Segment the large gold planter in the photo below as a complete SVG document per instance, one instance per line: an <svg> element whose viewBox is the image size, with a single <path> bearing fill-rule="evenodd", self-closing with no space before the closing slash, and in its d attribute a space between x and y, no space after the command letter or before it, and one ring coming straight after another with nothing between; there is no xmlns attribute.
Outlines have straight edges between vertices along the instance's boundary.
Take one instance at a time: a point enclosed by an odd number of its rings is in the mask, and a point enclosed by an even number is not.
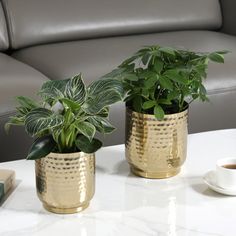
<svg viewBox="0 0 236 236"><path fill-rule="evenodd" d="M182 112L169 115L165 115L164 120L160 121L157 120L154 115L151 115L134 112L127 107L126 112L126 139L125 143L126 149L126 158L129 163L133 173L139 176L147 178L167 178L175 175L179 173L182 165L186 159L187 141L187 125L188 109Z"/></svg>
<svg viewBox="0 0 236 236"><path fill-rule="evenodd" d="M95 154L88 154L81 152L76 153L62 154L55 153L51 153L44 158L35 161L36 181L37 193L39 198L42 202L45 209L54 213L67 214L75 213L81 211L87 207L94 194L95 188Z"/></svg>

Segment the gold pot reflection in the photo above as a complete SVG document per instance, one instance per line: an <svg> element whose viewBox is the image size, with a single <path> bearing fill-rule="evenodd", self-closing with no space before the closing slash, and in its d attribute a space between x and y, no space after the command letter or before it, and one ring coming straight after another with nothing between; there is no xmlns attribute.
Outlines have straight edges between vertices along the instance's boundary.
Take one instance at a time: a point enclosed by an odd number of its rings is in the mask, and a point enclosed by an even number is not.
<svg viewBox="0 0 236 236"><path fill-rule="evenodd" d="M52 153L45 157L35 161L36 183L38 197L42 202L45 209L52 212L62 214L69 214L78 212L88 207L90 201L94 195L95 187L95 154L88 154L81 152L71 153L66 154Z"/></svg>
<svg viewBox="0 0 236 236"><path fill-rule="evenodd" d="M147 178L167 178L176 175L180 172L182 164L183 164L186 158L187 144L187 137L188 131L187 126L188 110L178 113L167 115L165 115L164 120L160 121L156 119L154 115L138 113L133 111L127 107L126 110L126 135L125 146L126 158L129 163L133 173L139 176Z"/></svg>

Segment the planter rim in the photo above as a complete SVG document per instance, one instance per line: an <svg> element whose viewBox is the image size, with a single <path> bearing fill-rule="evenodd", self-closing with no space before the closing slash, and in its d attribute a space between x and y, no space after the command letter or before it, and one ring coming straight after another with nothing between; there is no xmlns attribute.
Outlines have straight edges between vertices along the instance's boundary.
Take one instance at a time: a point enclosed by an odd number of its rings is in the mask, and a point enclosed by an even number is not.
<svg viewBox="0 0 236 236"><path fill-rule="evenodd" d="M53 152L49 153L46 157L48 156L53 157L65 157L65 156L69 158L78 157L78 155L84 155L82 156L88 155L86 156L90 155L93 155L94 157L95 153L96 152L92 153L79 152L69 153L56 153Z"/></svg>
<svg viewBox="0 0 236 236"><path fill-rule="evenodd" d="M133 111L130 107L126 106L127 111L131 113L131 112L140 116L143 116L145 118L150 118L155 119L158 121L160 120L156 119L156 118L154 114L138 113L140 112ZM188 106L184 111L171 114L165 114L163 121L166 117L167 118L175 117L176 115L179 116L182 114L183 114L183 115L188 113Z"/></svg>

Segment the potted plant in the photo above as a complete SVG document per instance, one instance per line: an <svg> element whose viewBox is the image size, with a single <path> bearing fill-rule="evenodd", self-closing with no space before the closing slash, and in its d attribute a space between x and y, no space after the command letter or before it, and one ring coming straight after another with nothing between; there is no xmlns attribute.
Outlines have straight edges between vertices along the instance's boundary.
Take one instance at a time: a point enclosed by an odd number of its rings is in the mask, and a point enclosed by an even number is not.
<svg viewBox="0 0 236 236"><path fill-rule="evenodd" d="M176 175L179 171L186 158L187 138L187 126L188 108L190 103L197 99L204 101L208 101L206 89L203 84L203 80L207 77L207 70L209 61L223 63L226 51L222 51L209 53L201 53L185 50L180 50L173 48L156 45L142 48L131 57L126 60L116 69L104 76L121 80L127 93L126 100L126 138L125 142L126 148L126 157L131 167L131 171L136 175L149 178L164 178Z"/></svg>
<svg viewBox="0 0 236 236"><path fill-rule="evenodd" d="M24 125L27 133L31 136L36 138L31 148L27 157L28 160L35 160L36 181L37 193L45 208L50 211L56 213L74 213L82 210L87 207L94 194L95 176L95 153L102 145L101 141L93 137L97 131L106 134L112 132L115 128L108 122L109 105L121 100L123 95L122 83L114 79L105 79L96 81L87 87L85 85L80 74L69 79L49 81L43 84L39 92L42 102L37 102L23 96L17 97L19 104L16 115L12 117L6 125L7 131L11 125Z"/></svg>

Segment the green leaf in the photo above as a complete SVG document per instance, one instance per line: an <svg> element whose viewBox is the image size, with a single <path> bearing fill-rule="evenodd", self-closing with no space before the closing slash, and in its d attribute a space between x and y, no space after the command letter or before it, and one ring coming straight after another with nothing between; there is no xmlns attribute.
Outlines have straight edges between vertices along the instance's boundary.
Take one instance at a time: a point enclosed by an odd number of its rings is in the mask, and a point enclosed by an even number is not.
<svg viewBox="0 0 236 236"><path fill-rule="evenodd" d="M29 160L34 160L39 159L45 157L55 148L56 144L52 137L53 136L44 136L46 137L42 137L35 140L31 147L28 155L26 159Z"/></svg>
<svg viewBox="0 0 236 236"><path fill-rule="evenodd" d="M224 56L222 54L216 53L212 53L208 56L210 60L218 63L224 63Z"/></svg>
<svg viewBox="0 0 236 236"><path fill-rule="evenodd" d="M149 100L151 101L147 101L143 103L142 107L144 110L149 109L155 106L156 105L156 101L155 101Z"/></svg>
<svg viewBox="0 0 236 236"><path fill-rule="evenodd" d="M125 73L124 78L130 81L138 81L139 79L136 74L126 74Z"/></svg>
<svg viewBox="0 0 236 236"><path fill-rule="evenodd" d="M149 88L148 90L145 86L142 90L142 97L148 98L149 96Z"/></svg>
<svg viewBox="0 0 236 236"><path fill-rule="evenodd" d="M103 108L108 106L119 101L123 100L125 93L122 82L116 79L101 79L99 80L94 82L89 86L88 91L88 98L82 107L88 114L96 114L100 112Z"/></svg>
<svg viewBox="0 0 236 236"><path fill-rule="evenodd" d="M25 126L27 133L31 135L32 136L38 135L40 133L46 130L51 129L60 125L62 125L63 121L64 121L63 116L59 115L56 114L47 109L43 108L36 108L27 114L25 121Z"/></svg>
<svg viewBox="0 0 236 236"><path fill-rule="evenodd" d="M144 84L145 88L149 89L150 88L151 88L155 85L159 78L159 77L160 76L156 75L152 77L151 77L144 81Z"/></svg>
<svg viewBox="0 0 236 236"><path fill-rule="evenodd" d="M73 112L72 113L71 109L66 109L66 111L64 113L64 122L63 126L67 128L67 127L71 126L72 122L75 120L75 116Z"/></svg>
<svg viewBox="0 0 236 236"><path fill-rule="evenodd" d="M150 55L149 53L145 53L142 58L141 60L144 66L145 65L148 63L148 62Z"/></svg>
<svg viewBox="0 0 236 236"><path fill-rule="evenodd" d="M175 56L175 49L168 47L160 47L159 50L160 51L167 54L174 56Z"/></svg>
<svg viewBox="0 0 236 236"><path fill-rule="evenodd" d="M206 78L207 76L206 69L207 71L207 65L205 64L199 64L195 66L194 69L200 76Z"/></svg>
<svg viewBox="0 0 236 236"><path fill-rule="evenodd" d="M15 116L11 116L9 120L4 126L5 131L8 135L9 133L10 127L13 125L18 126L22 126L24 125L25 117L21 116L17 116L17 115Z"/></svg>
<svg viewBox="0 0 236 236"><path fill-rule="evenodd" d="M157 73L153 71L147 70L148 69L144 70L140 73L139 77L140 76L142 78L148 78L157 76Z"/></svg>
<svg viewBox="0 0 236 236"><path fill-rule="evenodd" d="M122 62L121 66L129 65L130 63L135 61L139 56L135 55L131 57Z"/></svg>
<svg viewBox="0 0 236 236"><path fill-rule="evenodd" d="M163 120L165 114L164 111L160 105L156 105L154 108L154 113L155 117L159 120Z"/></svg>
<svg viewBox="0 0 236 236"><path fill-rule="evenodd" d="M89 139L82 135L79 135L76 140L75 143L78 149L82 151L82 152L89 153L93 153L95 152L102 147L102 142L97 139L94 138L90 141Z"/></svg>
<svg viewBox="0 0 236 236"><path fill-rule="evenodd" d="M217 51L214 53L220 54L224 54L222 55L227 54L231 52L227 50L223 50L221 51Z"/></svg>
<svg viewBox="0 0 236 236"><path fill-rule="evenodd" d="M172 100L178 99L180 96L180 92L177 90L173 90L175 91L170 91L168 95L167 94L167 99L171 101Z"/></svg>
<svg viewBox="0 0 236 236"><path fill-rule="evenodd" d="M97 116L103 117L106 118L109 116L109 107L104 107L98 114L97 112Z"/></svg>
<svg viewBox="0 0 236 236"><path fill-rule="evenodd" d="M198 98L199 96L199 94L192 94L192 97L194 100Z"/></svg>
<svg viewBox="0 0 236 236"><path fill-rule="evenodd" d="M205 87L203 87L205 86L201 84L199 88L199 96L202 101L208 101L207 95L207 91Z"/></svg>
<svg viewBox="0 0 236 236"><path fill-rule="evenodd" d="M28 114L30 111L31 110L33 109L29 109L25 107L16 107L17 112L18 110L18 115L24 116Z"/></svg>
<svg viewBox="0 0 236 236"><path fill-rule="evenodd" d="M140 57L140 56L145 54L146 53L150 51L150 48L149 47L145 47L141 49L136 52L135 56Z"/></svg>
<svg viewBox="0 0 236 236"><path fill-rule="evenodd" d="M142 110L142 97L138 96L135 96L132 101L132 104L134 111L139 112L143 111Z"/></svg>
<svg viewBox="0 0 236 236"><path fill-rule="evenodd" d="M154 70L158 73L160 73L162 71L164 63L160 60L158 60L158 59L154 61Z"/></svg>
<svg viewBox="0 0 236 236"><path fill-rule="evenodd" d="M107 79L100 79L96 81L95 81L89 85L88 90L88 96L91 97L95 97L98 95L102 94L106 91L110 91L110 89L113 93L117 93L121 98L124 96L125 92L123 88L123 86L122 81L121 81L117 79L109 78L105 78Z"/></svg>
<svg viewBox="0 0 236 236"><path fill-rule="evenodd" d="M87 120L88 121L93 125L95 126L98 131L104 134L107 134L113 132L115 129L115 127L111 125L109 121L106 119L102 117L96 116L92 116L94 117L88 117Z"/></svg>
<svg viewBox="0 0 236 236"><path fill-rule="evenodd" d="M158 104L171 105L172 104L170 100L168 99L158 99Z"/></svg>
<svg viewBox="0 0 236 236"><path fill-rule="evenodd" d="M164 76L168 77L170 79L175 82L185 85L188 84L188 80L184 77L186 76L181 76L177 70L171 69L172 70L167 70L164 74Z"/></svg>
<svg viewBox="0 0 236 236"><path fill-rule="evenodd" d="M164 89L173 90L173 86L172 82L167 78L169 77L161 76L159 79L160 84Z"/></svg>
<svg viewBox="0 0 236 236"><path fill-rule="evenodd" d="M89 114L98 114L103 108L108 106L112 104L122 100L122 98L119 92L118 94L114 87L114 89L105 90L105 88L104 87L104 91L99 94L96 94L96 96L92 96L88 98L88 100L84 103L82 107L86 113L87 112Z"/></svg>
<svg viewBox="0 0 236 236"><path fill-rule="evenodd" d="M51 105L54 105L51 103L55 102L61 98L64 98L65 96L65 89L67 82L71 79L67 79L63 80L54 80L48 81L43 84L41 89L39 92L40 96L47 102Z"/></svg>
<svg viewBox="0 0 236 236"><path fill-rule="evenodd" d="M90 123L86 121L81 121L83 122L77 121L76 120L73 124L76 129L82 134L87 137L90 141L92 140L95 134L96 130L95 126Z"/></svg>
<svg viewBox="0 0 236 236"><path fill-rule="evenodd" d="M72 100L72 101L76 102L81 105L82 105L85 100L86 96L86 92L85 85L82 78L81 74L80 74L71 78L67 83L65 89L65 97Z"/></svg>
<svg viewBox="0 0 236 236"><path fill-rule="evenodd" d="M109 73L108 73L101 77L101 79L106 79L110 78L109 79L113 78L118 79L122 77L123 76L123 72L127 71L126 70L126 68L119 68L121 67L117 68L113 70Z"/></svg>
<svg viewBox="0 0 236 236"><path fill-rule="evenodd" d="M27 108L27 110L30 110L38 107L38 105L35 101L28 97L24 96L19 96L17 97L16 98L16 99L21 106L25 108Z"/></svg>
<svg viewBox="0 0 236 236"><path fill-rule="evenodd" d="M78 103L67 98L62 98L61 101L62 102L64 106L66 106L72 110L74 112L76 112L80 110L81 109L81 105Z"/></svg>
<svg viewBox="0 0 236 236"><path fill-rule="evenodd" d="M207 91L205 87L201 84L199 90L200 88L200 93L204 95L208 94L207 93Z"/></svg>

